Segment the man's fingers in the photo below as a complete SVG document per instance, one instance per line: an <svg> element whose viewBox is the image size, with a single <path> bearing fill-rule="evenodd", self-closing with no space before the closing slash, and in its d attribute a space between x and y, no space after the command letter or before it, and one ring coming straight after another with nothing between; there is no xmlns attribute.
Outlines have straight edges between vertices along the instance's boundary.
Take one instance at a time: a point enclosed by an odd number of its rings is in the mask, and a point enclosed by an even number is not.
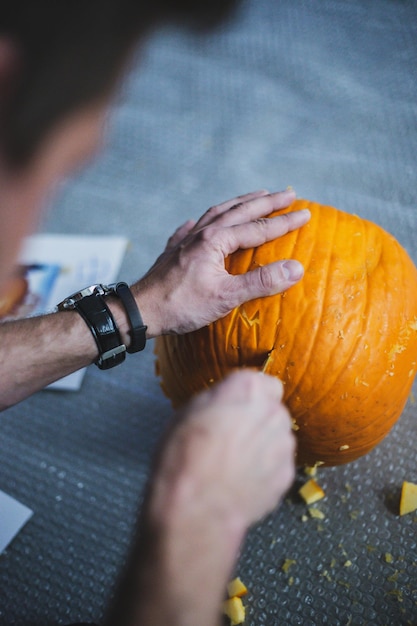
<svg viewBox="0 0 417 626"><path fill-rule="evenodd" d="M195 230L198 230L207 226L220 216L223 215L235 206L240 206L254 199L270 195L267 190L259 190L232 199L218 205L212 206L198 221L195 226Z"/></svg>
<svg viewBox="0 0 417 626"><path fill-rule="evenodd" d="M218 243L225 257L239 249L245 249L258 246L266 242L280 237L293 230L297 229L306 224L309 220L311 215L309 209L304 209L291 213L281 215L271 218L260 218L249 223L241 224L219 230L219 239Z"/></svg>
<svg viewBox="0 0 417 626"><path fill-rule="evenodd" d="M246 405L249 403L249 399L253 397L258 398L258 394L265 400L271 401L275 404L281 400L283 395L283 384L278 378L255 370L247 369L237 369L231 373L221 382L210 389L222 392L225 390L230 396L239 401L243 400Z"/></svg>
<svg viewBox="0 0 417 626"><path fill-rule="evenodd" d="M282 292L296 284L302 277L304 273L304 269L301 263L295 260L285 260L266 265L244 274L229 277L230 284L228 288L231 299L230 305L230 309L240 305L243 302L253 299L267 296Z"/></svg>
<svg viewBox="0 0 417 626"><path fill-rule="evenodd" d="M226 210L218 210L222 207L213 207L203 217L208 217L207 224L202 225L204 226L211 224L223 227L242 224L264 217L276 210L284 209L289 206L295 199L295 192L291 190L286 190L270 194L262 192L254 197L250 197L245 199L236 198L234 204L228 205ZM201 229L201 224L197 223L196 230Z"/></svg>

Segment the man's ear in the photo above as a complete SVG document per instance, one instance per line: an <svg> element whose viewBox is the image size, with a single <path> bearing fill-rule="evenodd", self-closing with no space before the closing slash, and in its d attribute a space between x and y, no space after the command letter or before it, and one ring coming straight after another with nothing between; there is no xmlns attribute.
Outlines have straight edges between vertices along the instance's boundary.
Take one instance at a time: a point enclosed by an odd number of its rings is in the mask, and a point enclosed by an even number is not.
<svg viewBox="0 0 417 626"><path fill-rule="evenodd" d="M12 92L19 70L19 53L17 44L10 38L0 35L0 113L2 107L9 97Z"/></svg>

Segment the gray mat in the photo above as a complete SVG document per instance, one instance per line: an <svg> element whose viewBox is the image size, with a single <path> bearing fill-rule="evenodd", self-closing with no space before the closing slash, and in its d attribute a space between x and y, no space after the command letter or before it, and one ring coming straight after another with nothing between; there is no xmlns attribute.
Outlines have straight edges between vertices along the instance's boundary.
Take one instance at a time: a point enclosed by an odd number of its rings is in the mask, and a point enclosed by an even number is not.
<svg viewBox="0 0 417 626"><path fill-rule="evenodd" d="M198 215L213 203L256 188L280 189L292 184L300 196L327 203L376 221L396 236L417 262L416 232L417 96L417 5L416 1L308 0L254 0L245 4L233 23L205 39L170 30L154 38L133 69L111 118L107 150L97 162L63 189L41 229L50 232L128 235L132 243L120 276L129 281L145 272L178 224ZM143 354L129 357L128 363L108 373L89 368L80 393L44 391L1 415L1 488L36 511L32 519L0 558L0 624L40 626L101 619L107 598L125 554L154 448L171 412L154 375L151 343ZM251 591L245 600L249 625L382 625L417 624L417 515L397 517L399 493L403 479L417 482L417 408L410 401L401 419L386 440L368 456L346 467L322 470L318 477L328 496L321 505L326 519L301 521L306 509L293 492L275 513L250 531L236 569ZM286 559L295 561L286 573L282 568Z"/></svg>

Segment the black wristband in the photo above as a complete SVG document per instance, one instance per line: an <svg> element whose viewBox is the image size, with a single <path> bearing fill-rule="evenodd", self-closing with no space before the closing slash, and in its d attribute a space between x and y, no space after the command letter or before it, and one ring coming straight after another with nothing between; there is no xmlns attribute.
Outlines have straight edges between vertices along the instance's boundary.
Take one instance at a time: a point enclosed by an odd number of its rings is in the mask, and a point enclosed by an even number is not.
<svg viewBox="0 0 417 626"><path fill-rule="evenodd" d="M95 294L83 298L77 301L75 308L83 318L87 324L96 342L99 352L99 356L95 363L100 369L109 369L121 363L125 360L126 346L122 343L119 331L110 310L101 295Z"/></svg>
<svg viewBox="0 0 417 626"><path fill-rule="evenodd" d="M128 285L124 282L119 282L111 286L114 292L120 299L125 309L129 323L130 329L129 334L131 338L131 343L126 349L128 353L135 353L144 349L146 344L146 334L147 326L143 324L143 321L139 309Z"/></svg>
<svg viewBox="0 0 417 626"><path fill-rule="evenodd" d="M99 354L98 358L95 362L100 369L109 369L123 362L125 358L126 346L122 343L120 333L110 310L103 298L110 290L105 286L100 284L96 284L85 288L77 292L66 298L56 306L56 311L62 311L77 310L86 323L93 336L97 346Z"/></svg>

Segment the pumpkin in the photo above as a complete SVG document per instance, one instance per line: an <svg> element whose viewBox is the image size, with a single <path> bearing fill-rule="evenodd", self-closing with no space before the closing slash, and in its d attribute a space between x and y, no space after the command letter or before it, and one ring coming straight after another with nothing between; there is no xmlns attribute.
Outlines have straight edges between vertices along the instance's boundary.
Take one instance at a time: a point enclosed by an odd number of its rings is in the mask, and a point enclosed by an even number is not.
<svg viewBox="0 0 417 626"><path fill-rule="evenodd" d="M0 294L0 319L5 317L14 315L19 305L21 305L27 295L29 285L26 277L25 277L23 268L19 268L19 272L15 275L9 278Z"/></svg>
<svg viewBox="0 0 417 626"><path fill-rule="evenodd" d="M253 249L239 250L226 259L226 267L231 274L240 274L278 259L295 258L304 265L304 277L299 283L280 294L250 301L236 308L223 318L197 331L181 336L162 336L156 340L157 372L161 377L161 386L176 408L194 394L220 380L232 369L245 367L256 368L281 379L284 385L284 399L291 413L298 442L297 461L299 465L337 465L350 462L367 453L385 437L401 414L411 390L416 370L417 356L417 270L407 253L394 237L374 223L332 207L299 199L282 213L308 207L312 213L310 222L298 230Z"/></svg>

